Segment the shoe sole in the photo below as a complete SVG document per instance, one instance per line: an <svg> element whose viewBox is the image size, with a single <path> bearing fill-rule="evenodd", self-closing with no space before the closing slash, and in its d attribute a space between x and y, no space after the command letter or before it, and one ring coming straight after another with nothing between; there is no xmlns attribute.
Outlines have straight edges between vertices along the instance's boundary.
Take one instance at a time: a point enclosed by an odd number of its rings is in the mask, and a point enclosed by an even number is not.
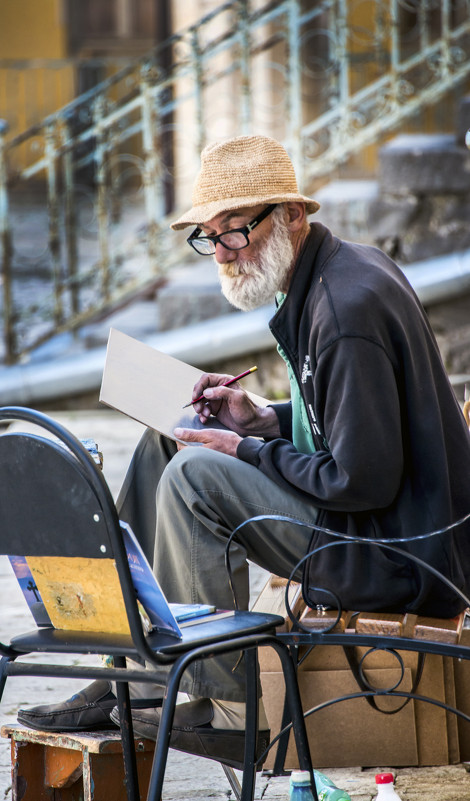
<svg viewBox="0 0 470 801"><path fill-rule="evenodd" d="M74 726L74 727L65 725L61 726L49 726L39 725L34 721L25 718L18 714L17 719L19 723L37 731L51 732L55 733L66 732L76 732L113 731L119 730L119 727L112 720L108 723L89 725L91 726Z"/></svg>

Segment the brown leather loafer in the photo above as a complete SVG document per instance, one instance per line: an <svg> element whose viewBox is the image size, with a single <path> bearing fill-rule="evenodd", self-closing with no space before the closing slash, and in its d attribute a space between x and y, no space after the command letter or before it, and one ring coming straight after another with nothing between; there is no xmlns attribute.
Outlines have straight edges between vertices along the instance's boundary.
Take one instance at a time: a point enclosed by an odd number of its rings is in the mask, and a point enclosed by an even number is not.
<svg viewBox="0 0 470 801"><path fill-rule="evenodd" d="M218 729L212 728L213 708L210 699L199 699L176 706L170 741L171 748L215 760L239 770L243 770L245 736L245 732L241 730ZM142 709L131 712L135 736L155 741L157 738L160 719L160 709ZM265 751L270 741L270 731L258 731L257 754L258 759ZM116 706L110 717L115 723L119 722L118 710Z"/></svg>
<svg viewBox="0 0 470 801"><path fill-rule="evenodd" d="M69 732L117 729L116 725L110 718L111 712L116 703L116 696L112 693L110 681L96 680L82 690L67 700L58 704L44 705L37 706L30 709L19 709L17 716L18 722L36 730L56 732Z"/></svg>

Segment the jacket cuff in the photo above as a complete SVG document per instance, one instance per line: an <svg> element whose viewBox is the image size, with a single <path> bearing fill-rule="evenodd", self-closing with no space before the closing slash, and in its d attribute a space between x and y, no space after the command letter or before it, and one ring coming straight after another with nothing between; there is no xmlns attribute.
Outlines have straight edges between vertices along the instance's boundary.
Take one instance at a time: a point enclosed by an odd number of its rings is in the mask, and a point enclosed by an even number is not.
<svg viewBox="0 0 470 801"><path fill-rule="evenodd" d="M270 404L271 408L273 408L278 418L280 429L280 437L289 441L292 441L292 406L290 400L289 402Z"/></svg>
<svg viewBox="0 0 470 801"><path fill-rule="evenodd" d="M260 452L264 442L261 440L251 437L244 437L238 445L236 454L238 458L258 468L260 461Z"/></svg>

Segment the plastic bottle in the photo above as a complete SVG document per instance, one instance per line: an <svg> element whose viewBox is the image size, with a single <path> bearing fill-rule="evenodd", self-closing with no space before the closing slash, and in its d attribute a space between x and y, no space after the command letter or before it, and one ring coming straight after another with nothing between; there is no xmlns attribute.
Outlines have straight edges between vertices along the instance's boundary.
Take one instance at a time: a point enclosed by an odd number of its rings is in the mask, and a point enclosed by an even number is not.
<svg viewBox="0 0 470 801"><path fill-rule="evenodd" d="M290 790L289 797L290 801L314 801L311 782L310 773L307 771L294 771L291 773L290 784Z"/></svg>
<svg viewBox="0 0 470 801"><path fill-rule="evenodd" d="M376 801L401 801L400 797L394 789L394 779L392 773L380 773L375 776L375 779L378 791L376 797Z"/></svg>
<svg viewBox="0 0 470 801"><path fill-rule="evenodd" d="M351 801L350 796L344 791L335 786L329 778L315 769L314 774L315 784L317 792L318 801ZM309 771L293 771L291 775L290 784L290 801L313 801L314 796L312 790Z"/></svg>

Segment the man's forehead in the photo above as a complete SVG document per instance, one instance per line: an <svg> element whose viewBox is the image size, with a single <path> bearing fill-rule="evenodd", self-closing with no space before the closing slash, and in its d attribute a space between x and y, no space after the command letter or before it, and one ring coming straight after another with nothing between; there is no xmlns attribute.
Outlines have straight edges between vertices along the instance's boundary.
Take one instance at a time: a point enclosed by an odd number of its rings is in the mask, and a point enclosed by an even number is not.
<svg viewBox="0 0 470 801"><path fill-rule="evenodd" d="M203 229L211 229L226 225L235 218L240 218L247 221L251 220L258 212L264 208L264 205L259 205L224 211L220 213L211 219L203 223L201 223L199 227Z"/></svg>

